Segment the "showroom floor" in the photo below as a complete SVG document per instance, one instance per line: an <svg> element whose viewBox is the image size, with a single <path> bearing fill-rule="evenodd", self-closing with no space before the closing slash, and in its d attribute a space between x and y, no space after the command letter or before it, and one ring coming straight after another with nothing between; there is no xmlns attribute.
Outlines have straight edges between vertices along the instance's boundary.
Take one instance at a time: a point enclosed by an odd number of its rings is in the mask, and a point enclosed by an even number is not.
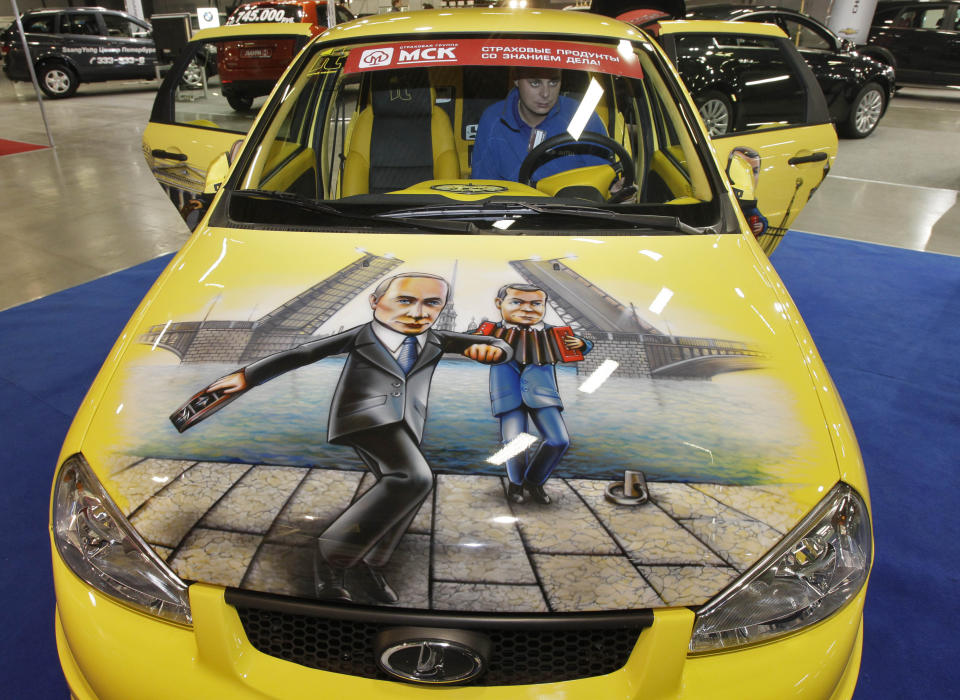
<svg viewBox="0 0 960 700"><path fill-rule="evenodd" d="M148 170L141 152L141 136L152 106L156 85L153 81L83 85L74 99L42 101L56 148L3 156L0 165L0 201L4 205L0 230L0 311L176 250L186 239L189 231ZM897 94L876 132L863 141L842 140L833 172L792 227L796 230L960 256L960 91L904 88ZM48 139L32 86L0 78L0 138L46 145Z"/></svg>

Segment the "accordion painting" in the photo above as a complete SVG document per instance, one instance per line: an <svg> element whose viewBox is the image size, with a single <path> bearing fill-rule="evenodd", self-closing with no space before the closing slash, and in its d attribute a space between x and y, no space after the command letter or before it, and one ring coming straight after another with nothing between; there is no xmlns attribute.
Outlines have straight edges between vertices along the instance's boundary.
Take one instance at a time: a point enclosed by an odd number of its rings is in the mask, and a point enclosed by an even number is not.
<svg viewBox="0 0 960 700"><path fill-rule="evenodd" d="M502 339L514 350L514 360L520 364L532 364L539 365L554 364L558 362L574 362L583 360L585 355L579 350L572 350L566 346L563 339L574 334L570 326L557 326L539 330L532 330L501 327L492 322L484 322L477 328L477 333Z"/></svg>

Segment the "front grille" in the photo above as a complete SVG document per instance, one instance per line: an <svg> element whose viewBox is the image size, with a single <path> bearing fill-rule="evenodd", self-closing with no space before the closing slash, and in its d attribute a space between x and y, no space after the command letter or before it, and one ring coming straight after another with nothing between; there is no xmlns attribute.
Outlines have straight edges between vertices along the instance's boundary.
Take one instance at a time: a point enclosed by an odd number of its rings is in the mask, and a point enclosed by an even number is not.
<svg viewBox="0 0 960 700"><path fill-rule="evenodd" d="M619 626L611 625L608 619L604 626L591 628L587 617L582 625L566 626L557 629L535 624L498 626L495 621L472 620L470 626L489 637L492 643L487 673L472 684L486 686L528 684L565 681L607 674L624 666L643 628L650 624L649 619L633 616ZM245 632L251 644L263 653L311 668L373 679L395 680L380 669L375 660L374 639L380 631L399 625L372 620L344 619L305 613L239 605L234 602ZM438 616L426 615L415 624L433 627L457 627L438 624Z"/></svg>

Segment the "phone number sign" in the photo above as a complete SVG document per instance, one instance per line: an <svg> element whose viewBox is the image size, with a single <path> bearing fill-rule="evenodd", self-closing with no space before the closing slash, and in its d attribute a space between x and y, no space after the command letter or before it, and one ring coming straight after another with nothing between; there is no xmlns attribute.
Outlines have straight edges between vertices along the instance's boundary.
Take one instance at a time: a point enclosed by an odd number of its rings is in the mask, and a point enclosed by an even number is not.
<svg viewBox="0 0 960 700"><path fill-rule="evenodd" d="M616 47L586 45L567 42L488 39L464 39L385 44L352 51L344 67L347 73L420 66L467 65L488 65L578 69L639 78L643 75L639 61L631 46L625 43L626 50L620 50Z"/></svg>

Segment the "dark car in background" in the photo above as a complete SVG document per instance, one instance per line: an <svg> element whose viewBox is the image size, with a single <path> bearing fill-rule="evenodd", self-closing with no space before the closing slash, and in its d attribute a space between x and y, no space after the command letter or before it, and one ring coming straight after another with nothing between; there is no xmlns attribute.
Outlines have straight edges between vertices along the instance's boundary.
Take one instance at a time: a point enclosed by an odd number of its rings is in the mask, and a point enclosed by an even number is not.
<svg viewBox="0 0 960 700"><path fill-rule="evenodd" d="M744 7L727 4L712 4L694 7L686 14L686 18L769 23L779 26L790 38L814 73L826 97L831 115L841 135L851 138L864 138L873 132L884 113L895 87L895 75L891 67L859 52L853 43L839 36L815 19L791 9L769 6ZM705 108L715 123L723 121L723 111L729 108L732 100L732 87L717 90L721 94L728 94L727 102L716 100Z"/></svg>
<svg viewBox="0 0 960 700"><path fill-rule="evenodd" d="M925 2L892 0L879 2L874 15L867 46L860 48L864 52L889 52L900 84L960 86L960 2Z"/></svg>
<svg viewBox="0 0 960 700"><path fill-rule="evenodd" d="M92 7L34 10L23 13L21 19L40 87L49 98L63 98L73 96L80 83L130 79L150 79L155 77L157 58L150 24L123 12ZM12 23L0 36L4 59L3 72L13 81L30 81L30 76L16 24Z"/></svg>

